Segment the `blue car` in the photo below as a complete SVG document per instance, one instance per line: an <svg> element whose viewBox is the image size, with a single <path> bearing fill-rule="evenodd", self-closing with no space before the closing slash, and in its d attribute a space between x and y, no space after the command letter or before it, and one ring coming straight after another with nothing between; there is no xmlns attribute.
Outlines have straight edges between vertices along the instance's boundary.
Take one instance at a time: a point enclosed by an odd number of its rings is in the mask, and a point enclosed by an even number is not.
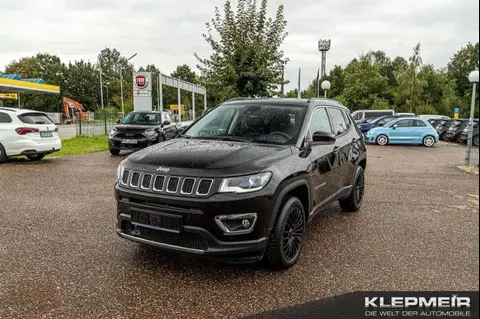
<svg viewBox="0 0 480 319"><path fill-rule="evenodd" d="M439 136L437 132L426 119L416 118L401 118L388 123L384 126L371 129L367 134L367 141L370 143L375 143L379 145L396 144L418 144L430 147L434 146L439 140Z"/></svg>
<svg viewBox="0 0 480 319"><path fill-rule="evenodd" d="M384 126L395 119L404 118L408 117L409 116L395 115L386 115L388 116L383 116L373 120L369 122L365 122L358 125L358 126L362 133L366 136L366 133L370 130L376 127L379 127Z"/></svg>

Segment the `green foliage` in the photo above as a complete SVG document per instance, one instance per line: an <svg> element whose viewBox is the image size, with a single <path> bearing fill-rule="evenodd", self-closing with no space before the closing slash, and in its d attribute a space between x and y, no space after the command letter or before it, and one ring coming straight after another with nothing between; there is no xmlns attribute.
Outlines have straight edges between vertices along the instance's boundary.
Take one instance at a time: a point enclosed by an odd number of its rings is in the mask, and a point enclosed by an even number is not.
<svg viewBox="0 0 480 319"><path fill-rule="evenodd" d="M416 114L420 115L423 114L437 114L437 109L434 107L430 105L422 105L417 107Z"/></svg>
<svg viewBox="0 0 480 319"><path fill-rule="evenodd" d="M372 109L377 110L391 109L391 107L388 100L380 98L379 98L375 100L372 106Z"/></svg>
<svg viewBox="0 0 480 319"><path fill-rule="evenodd" d="M201 71L202 76L209 91L216 92L218 100L222 100L232 97L240 96L251 97L268 97L278 93L278 86L282 84L282 71L284 66L288 61L284 56L283 51L279 49L287 34L285 30L286 26L282 4L277 9L275 19L269 18L267 14L268 0L261 0L258 7L258 0L239 0L235 12L232 7L231 1L227 0L224 5L222 17L218 6L215 10L215 17L211 22L206 24L207 32L204 36L206 41L211 47L213 51L209 58L200 58L196 53L195 55L199 63L198 67Z"/></svg>

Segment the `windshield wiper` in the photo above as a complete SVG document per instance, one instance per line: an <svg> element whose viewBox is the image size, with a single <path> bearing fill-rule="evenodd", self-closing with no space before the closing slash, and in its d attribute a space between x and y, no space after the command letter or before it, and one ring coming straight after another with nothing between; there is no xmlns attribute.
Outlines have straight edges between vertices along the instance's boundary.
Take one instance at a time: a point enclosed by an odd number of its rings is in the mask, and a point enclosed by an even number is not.
<svg viewBox="0 0 480 319"><path fill-rule="evenodd" d="M246 142L248 141L243 138L239 138L228 136L199 136L198 138L202 139L213 140L229 141Z"/></svg>
<svg viewBox="0 0 480 319"><path fill-rule="evenodd" d="M179 134L177 137L189 139L192 137L184 134Z"/></svg>

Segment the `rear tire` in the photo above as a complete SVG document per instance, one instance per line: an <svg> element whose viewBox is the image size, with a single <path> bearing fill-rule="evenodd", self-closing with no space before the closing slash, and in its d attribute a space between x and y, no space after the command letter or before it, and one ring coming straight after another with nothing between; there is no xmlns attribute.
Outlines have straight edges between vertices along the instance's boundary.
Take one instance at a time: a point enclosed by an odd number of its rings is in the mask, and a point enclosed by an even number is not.
<svg viewBox="0 0 480 319"><path fill-rule="evenodd" d="M376 142L377 144L381 146L384 146L388 144L389 140L387 136L383 134L382 134L378 136L377 135Z"/></svg>
<svg viewBox="0 0 480 319"><path fill-rule="evenodd" d="M306 219L303 205L297 197L289 197L285 202L280 209L275 225L270 235L267 246L265 255L268 265L273 268L280 269L286 269L293 266L298 261L302 247L303 239L306 227Z"/></svg>
<svg viewBox="0 0 480 319"><path fill-rule="evenodd" d="M27 158L32 161L39 161L45 157L45 154L38 153L40 154L36 154L26 155Z"/></svg>
<svg viewBox="0 0 480 319"><path fill-rule="evenodd" d="M109 150L111 154L111 155L115 155L116 156L120 154L120 150L116 149L109 149Z"/></svg>
<svg viewBox="0 0 480 319"><path fill-rule="evenodd" d="M432 136L425 136L422 142L423 145L427 147L431 147L435 145L435 138Z"/></svg>
<svg viewBox="0 0 480 319"><path fill-rule="evenodd" d="M461 138L461 134L459 134L456 139L456 142L459 143L463 143L464 142Z"/></svg>
<svg viewBox="0 0 480 319"><path fill-rule="evenodd" d="M361 207L363 202L365 181L363 167L358 166L355 176L355 180L352 186L352 190L349 196L345 199L339 200L339 204L343 211L348 212L353 212L358 211Z"/></svg>
<svg viewBox="0 0 480 319"><path fill-rule="evenodd" d="M480 142L479 139L479 135L477 135L473 137L473 141L472 142L474 146L479 146ZM1 163L1 158L0 161Z"/></svg>
<svg viewBox="0 0 480 319"><path fill-rule="evenodd" d="M6 152L3 146L2 145L1 143L0 146L0 163L6 162L7 161L7 157Z"/></svg>

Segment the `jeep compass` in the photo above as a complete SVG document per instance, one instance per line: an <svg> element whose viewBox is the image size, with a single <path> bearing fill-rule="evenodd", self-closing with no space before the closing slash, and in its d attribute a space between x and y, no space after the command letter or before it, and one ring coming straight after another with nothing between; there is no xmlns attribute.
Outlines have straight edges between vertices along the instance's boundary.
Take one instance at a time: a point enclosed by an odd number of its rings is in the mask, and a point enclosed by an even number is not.
<svg viewBox="0 0 480 319"><path fill-rule="evenodd" d="M363 138L348 109L338 102L326 99L234 99L219 105L197 120L177 137L146 148L125 158L118 167L114 191L117 202L116 229L119 236L140 243L166 249L234 263L255 262L263 259L275 268L286 268L295 264L299 258L308 224L314 216L337 200L343 210L352 212L361 209L364 193L364 171L366 167L366 147Z"/></svg>

